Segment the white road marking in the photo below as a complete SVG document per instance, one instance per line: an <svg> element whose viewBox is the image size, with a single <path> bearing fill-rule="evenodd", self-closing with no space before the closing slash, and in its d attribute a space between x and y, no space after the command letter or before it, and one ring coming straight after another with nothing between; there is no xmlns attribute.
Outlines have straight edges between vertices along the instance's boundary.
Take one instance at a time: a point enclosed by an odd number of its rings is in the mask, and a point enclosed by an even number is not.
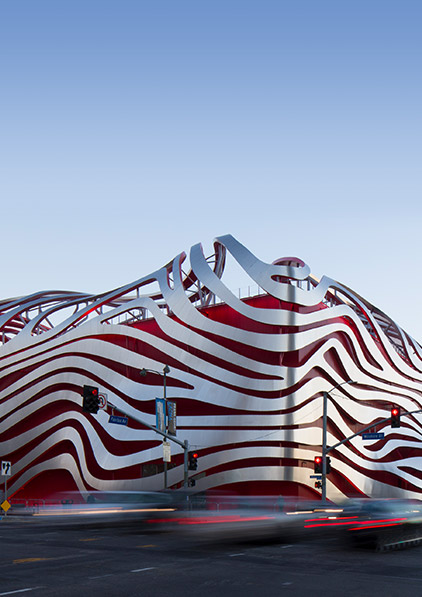
<svg viewBox="0 0 422 597"><path fill-rule="evenodd" d="M141 572L155 569L155 567L147 567L149 568L135 569L130 571L134 573Z"/></svg>
<svg viewBox="0 0 422 597"><path fill-rule="evenodd" d="M107 577L113 576L113 574L102 574L104 575L92 576L94 577L89 577L89 579L95 579Z"/></svg>
<svg viewBox="0 0 422 597"><path fill-rule="evenodd" d="M42 588L43 587L34 587L30 588L27 588L11 591L0 593L0 596L10 595L20 593L26 592Z"/></svg>
<svg viewBox="0 0 422 597"><path fill-rule="evenodd" d="M229 554L229 557L235 557L245 555L244 552L243 553L239 553Z"/></svg>

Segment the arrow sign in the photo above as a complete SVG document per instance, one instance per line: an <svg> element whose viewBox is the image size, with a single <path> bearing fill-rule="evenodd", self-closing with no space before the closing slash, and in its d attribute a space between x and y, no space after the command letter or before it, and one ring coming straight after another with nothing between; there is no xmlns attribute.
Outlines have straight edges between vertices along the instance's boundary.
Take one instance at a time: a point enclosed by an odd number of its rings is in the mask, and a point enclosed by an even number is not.
<svg viewBox="0 0 422 597"><path fill-rule="evenodd" d="M110 415L109 419L109 423L112 423L122 425L127 425L128 423L128 418L126 417L111 415Z"/></svg>
<svg viewBox="0 0 422 597"><path fill-rule="evenodd" d="M11 462L9 461L1 461L1 475L6 476L11 476Z"/></svg>
<svg viewBox="0 0 422 597"><path fill-rule="evenodd" d="M365 433L360 437L365 440L373 440L384 439L384 433Z"/></svg>

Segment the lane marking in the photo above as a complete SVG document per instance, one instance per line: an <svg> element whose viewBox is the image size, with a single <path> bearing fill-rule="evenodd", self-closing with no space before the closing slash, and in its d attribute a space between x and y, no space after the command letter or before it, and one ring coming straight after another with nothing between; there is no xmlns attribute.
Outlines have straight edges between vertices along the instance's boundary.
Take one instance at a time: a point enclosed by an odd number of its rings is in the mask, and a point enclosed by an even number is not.
<svg viewBox="0 0 422 597"><path fill-rule="evenodd" d="M55 559L56 558L48 558L34 557L31 557L27 558L17 559L13 560L13 564L17 564L26 563L43 561Z"/></svg>
<svg viewBox="0 0 422 597"><path fill-rule="evenodd" d="M26 592L42 588L44 588L40 586L38 587L26 588L18 590L11 591L5 592L0 593L0 596L12 595L13 594L19 593Z"/></svg>
<svg viewBox="0 0 422 597"><path fill-rule="evenodd" d="M134 573L146 571L156 569L155 567L150 567L146 568L138 569L131 570L132 573Z"/></svg>
<svg viewBox="0 0 422 597"><path fill-rule="evenodd" d="M156 545L154 544L149 544L145 545L141 545L135 546L138 548L143 548L156 547Z"/></svg>
<svg viewBox="0 0 422 597"><path fill-rule="evenodd" d="M283 549L291 548L293 546L291 545L284 545L280 547Z"/></svg>
<svg viewBox="0 0 422 597"><path fill-rule="evenodd" d="M113 574L103 574L105 575L101 575L89 577L89 579L95 579L107 577L113 576Z"/></svg>
<svg viewBox="0 0 422 597"><path fill-rule="evenodd" d="M85 538L83 539L79 539L80 542L86 542L97 541L101 539L99 538Z"/></svg>
<svg viewBox="0 0 422 597"><path fill-rule="evenodd" d="M235 557L245 555L244 553L245 552L241 553L228 554L230 558L231 557Z"/></svg>

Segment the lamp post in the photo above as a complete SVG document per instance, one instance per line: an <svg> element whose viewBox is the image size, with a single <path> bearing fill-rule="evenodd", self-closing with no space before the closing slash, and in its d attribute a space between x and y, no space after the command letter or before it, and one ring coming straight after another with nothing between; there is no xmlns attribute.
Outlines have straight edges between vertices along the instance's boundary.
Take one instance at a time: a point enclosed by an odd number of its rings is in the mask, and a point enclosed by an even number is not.
<svg viewBox="0 0 422 597"><path fill-rule="evenodd" d="M165 365L163 369L163 373L152 369L142 368L140 371L140 375L144 377L149 372L158 374L163 376L163 396L165 404L166 405L167 396L166 389L166 377L170 370L169 366ZM166 460L164 462L164 489L167 489L167 469L168 469ZM167 422L165 428L167 434ZM165 405L166 411L167 407Z"/></svg>
<svg viewBox="0 0 422 597"><path fill-rule="evenodd" d="M356 382L352 380L348 380L333 387L327 392L323 391L323 421L322 444L322 476L321 480L322 486L322 492L321 496L322 502L326 503L326 488L327 466L327 454L329 450L327 446L327 421L328 399L329 394L336 389L343 385L348 384L355 384Z"/></svg>

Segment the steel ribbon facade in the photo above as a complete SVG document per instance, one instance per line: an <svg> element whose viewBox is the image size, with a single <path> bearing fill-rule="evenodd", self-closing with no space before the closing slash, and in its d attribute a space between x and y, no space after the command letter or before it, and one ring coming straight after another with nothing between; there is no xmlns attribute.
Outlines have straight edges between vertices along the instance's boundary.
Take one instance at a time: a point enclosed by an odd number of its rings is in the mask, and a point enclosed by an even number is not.
<svg viewBox="0 0 422 597"><path fill-rule="evenodd" d="M155 490L163 488L162 444L159 436L130 417L135 415L151 425L155 425L155 398L162 397L163 379L159 373L168 364L167 397L177 404L177 435L199 453L198 470L191 474L199 491L221 487L242 493L263 493L318 496L312 476L314 456L321 453L322 395L348 379L357 382L331 391L328 412L328 445L332 445L371 424L386 437L369 442L357 437L330 452L332 471L328 478L327 495L334 500L350 494L378 497L419 497L422 491L421 414L403 416L400 429L392 429L389 423L375 424L388 416L392 405L399 406L403 412L422 408L422 347L389 318L353 291L328 277L316 281L307 265L297 258L278 259L274 264L263 263L229 234L215 240L212 255L206 258L201 245L191 247L189 258L183 253L162 268L133 283L101 295L53 291L0 301L0 458L12 462L13 475L8 482L10 494L40 498L61 491L77 490L85 496L94 490ZM108 423L111 407L95 416L82 412L82 388L84 384L98 386L116 408L116 414L129 417L128 427ZM222 278L228 253L260 290L242 300L229 289ZM168 478L169 487L181 488L183 480L183 452L174 444ZM140 377L141 368L157 371Z"/></svg>

